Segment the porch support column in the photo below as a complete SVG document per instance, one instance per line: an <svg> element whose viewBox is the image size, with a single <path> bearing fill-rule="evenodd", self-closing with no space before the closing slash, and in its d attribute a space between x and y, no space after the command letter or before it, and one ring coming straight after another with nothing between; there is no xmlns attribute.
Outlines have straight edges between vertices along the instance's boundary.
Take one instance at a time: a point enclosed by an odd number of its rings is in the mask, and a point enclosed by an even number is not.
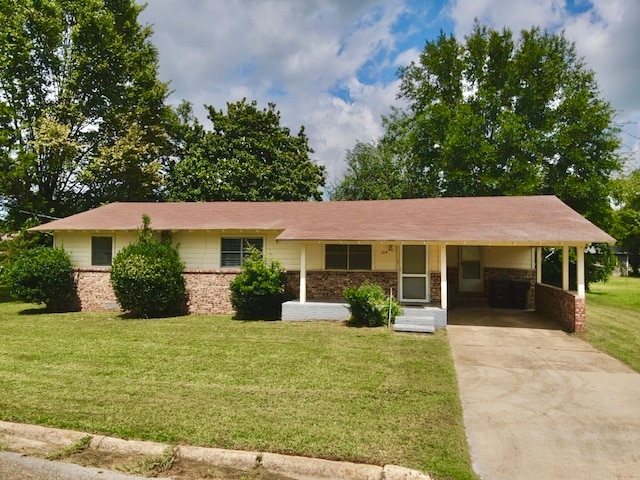
<svg viewBox="0 0 640 480"><path fill-rule="evenodd" d="M584 246L579 245L576 247L577 259L577 295L582 298L585 297L585 265Z"/></svg>
<svg viewBox="0 0 640 480"><path fill-rule="evenodd" d="M562 288L565 292L569 290L569 247L564 244L562 252L563 257L562 258Z"/></svg>
<svg viewBox="0 0 640 480"><path fill-rule="evenodd" d="M536 250L536 282L539 284L543 283L542 282L542 247L537 247Z"/></svg>
<svg viewBox="0 0 640 480"><path fill-rule="evenodd" d="M447 262L446 245L442 244L444 245L440 245L440 282L441 308L445 311L448 307L448 295L447 272Z"/></svg>
<svg viewBox="0 0 640 480"><path fill-rule="evenodd" d="M299 296L299 300L301 304L306 302L306 244L302 242L300 253L300 273Z"/></svg>

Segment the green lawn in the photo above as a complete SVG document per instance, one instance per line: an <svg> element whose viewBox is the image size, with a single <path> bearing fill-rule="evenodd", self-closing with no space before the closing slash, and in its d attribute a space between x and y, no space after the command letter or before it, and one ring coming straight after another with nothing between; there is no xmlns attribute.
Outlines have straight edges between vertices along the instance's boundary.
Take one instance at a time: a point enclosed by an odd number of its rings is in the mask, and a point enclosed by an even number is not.
<svg viewBox="0 0 640 480"><path fill-rule="evenodd" d="M640 373L640 278L630 277L615 277L606 283L595 283L590 286L590 291L587 295L587 332L579 335L599 349L621 360Z"/></svg>
<svg viewBox="0 0 640 480"><path fill-rule="evenodd" d="M379 464L392 463L419 469L439 478L473 479L451 355L445 331L432 335L393 334L384 328L356 330L337 323L238 322L225 317L194 316L152 320L127 320L110 313L47 314L26 310L33 306L5 301L0 306L0 419L41 424L117 436L196 445L288 453Z"/></svg>

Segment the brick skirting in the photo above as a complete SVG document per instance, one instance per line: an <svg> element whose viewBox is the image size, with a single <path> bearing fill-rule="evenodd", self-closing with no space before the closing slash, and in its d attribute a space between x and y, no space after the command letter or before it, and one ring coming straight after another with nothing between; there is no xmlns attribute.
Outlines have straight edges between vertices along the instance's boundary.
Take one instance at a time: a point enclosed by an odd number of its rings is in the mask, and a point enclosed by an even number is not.
<svg viewBox="0 0 640 480"><path fill-rule="evenodd" d="M188 298L187 305L189 313L215 314L234 314L231 304L229 286L240 270L223 271L187 270L184 274ZM77 268L74 272L74 279L76 284L78 309L85 311L119 310L119 306L116 300L110 281L110 268Z"/></svg>
<svg viewBox="0 0 640 480"><path fill-rule="evenodd" d="M536 310L546 316L557 321L569 332L584 332L586 329L586 306L584 297L579 297L574 293L565 291L557 287L544 284L536 284Z"/></svg>
<svg viewBox="0 0 640 480"><path fill-rule="evenodd" d="M397 297L398 281L398 276L396 272L381 272L327 271L308 271L306 275L306 286L307 300L311 301L316 300L338 300L344 298L343 292L348 287L358 287L367 281L381 286L387 294L390 288L393 288L394 296ZM299 299L299 289L300 273L296 271L287 272L288 286L294 297Z"/></svg>

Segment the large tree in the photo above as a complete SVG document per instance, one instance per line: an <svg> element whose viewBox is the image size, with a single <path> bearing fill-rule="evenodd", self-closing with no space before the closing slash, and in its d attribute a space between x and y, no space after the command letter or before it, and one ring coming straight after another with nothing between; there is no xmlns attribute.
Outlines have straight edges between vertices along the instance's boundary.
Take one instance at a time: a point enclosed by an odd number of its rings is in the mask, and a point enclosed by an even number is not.
<svg viewBox="0 0 640 480"><path fill-rule="evenodd" d="M618 130L614 123L615 112L601 96L593 73L576 54L575 46L561 34L554 34L534 28L523 32L515 40L510 30L497 31L476 24L463 42L443 33L433 41L427 43L418 61L400 69L400 97L407 107L396 109L386 120L385 142L393 146L405 163L406 179L404 197L554 194L578 211L605 228L609 226L611 211L609 197L612 174L620 170L623 161L617 153L619 144Z"/></svg>
<svg viewBox="0 0 640 480"><path fill-rule="evenodd" d="M619 245L626 250L629 255L630 264L634 275L640 275L640 169L632 171L628 176L621 177L617 181L617 187L615 191L615 197L619 205L615 217L615 225L613 233L617 240Z"/></svg>
<svg viewBox="0 0 640 480"><path fill-rule="evenodd" d="M321 189L325 180L325 169L310 159L311 150L303 127L295 137L288 128L280 125L280 114L273 103L268 103L268 108L259 110L255 101L249 103L244 99L235 103L227 103L227 113L208 106L208 117L213 125L212 130L205 130L189 112L188 108L183 106L179 109L180 117L191 125L191 129L181 130L179 144L182 158L173 167L170 177L168 195L172 201L300 201L312 199L321 200Z"/></svg>
<svg viewBox="0 0 640 480"><path fill-rule="evenodd" d="M151 29L138 24L138 16L142 8L132 0L0 0L0 197L11 228L21 224L30 213L63 216L86 209L106 201L125 200L144 200L154 198L161 183L161 166L158 160L168 142L164 126L169 111L165 103L168 92L167 85L158 80L157 50L150 42Z"/></svg>
<svg viewBox="0 0 640 480"><path fill-rule="evenodd" d="M330 194L331 200L373 200L401 198L406 189L404 172L402 164L392 150L379 142L371 142L365 143L358 141L353 149L348 150L346 155L347 167L342 179L331 188Z"/></svg>

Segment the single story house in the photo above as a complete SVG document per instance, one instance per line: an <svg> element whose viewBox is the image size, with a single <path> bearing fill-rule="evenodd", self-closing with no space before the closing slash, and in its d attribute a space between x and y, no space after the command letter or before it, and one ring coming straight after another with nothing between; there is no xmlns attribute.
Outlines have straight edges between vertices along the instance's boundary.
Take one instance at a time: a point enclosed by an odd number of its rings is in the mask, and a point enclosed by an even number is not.
<svg viewBox="0 0 640 480"><path fill-rule="evenodd" d="M345 287L371 281L381 285L407 306L425 306L432 309L436 326L446 326L447 309L458 306L484 306L534 308L555 318L571 331L585 329L585 286L584 247L593 242L616 243L614 239L554 196L521 196L513 197L435 198L369 201L285 202L114 203L38 226L31 230L54 232L54 245L67 251L75 267L78 294L82 310L118 308L109 281L110 266L115 253L135 239L144 213L150 216L152 230L169 233L186 267L185 274L191 312L222 314L232 313L228 286L239 270L249 243L283 264L296 299L283 305L283 319L306 319L339 317L347 312L340 303ZM558 288L542 284L542 247L564 248L563 287ZM569 291L569 249L575 249L577 261L577 291Z"/></svg>

